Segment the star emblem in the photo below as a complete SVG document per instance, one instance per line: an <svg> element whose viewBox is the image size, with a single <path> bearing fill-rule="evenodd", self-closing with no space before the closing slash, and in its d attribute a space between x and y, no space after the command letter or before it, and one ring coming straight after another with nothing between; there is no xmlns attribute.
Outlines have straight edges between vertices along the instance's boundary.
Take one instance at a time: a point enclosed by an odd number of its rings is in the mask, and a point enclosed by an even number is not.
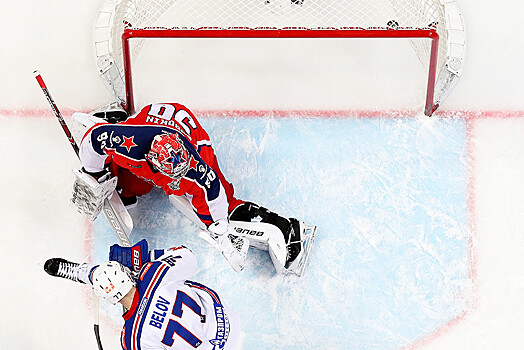
<svg viewBox="0 0 524 350"><path fill-rule="evenodd" d="M123 136L124 140L124 142L119 146L124 147L126 148L128 153L129 153L132 147L138 146L138 145L134 143L134 136L129 137Z"/></svg>
<svg viewBox="0 0 524 350"><path fill-rule="evenodd" d="M193 169L197 171L198 171L197 168L198 170L197 166L199 165L199 162L192 156L191 156L190 161L189 169Z"/></svg>

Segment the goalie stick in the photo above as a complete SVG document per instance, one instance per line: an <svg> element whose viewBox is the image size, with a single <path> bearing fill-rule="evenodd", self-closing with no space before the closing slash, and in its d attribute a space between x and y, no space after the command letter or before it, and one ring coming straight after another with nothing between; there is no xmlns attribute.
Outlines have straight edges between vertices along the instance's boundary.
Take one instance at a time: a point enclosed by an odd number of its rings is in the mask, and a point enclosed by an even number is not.
<svg viewBox="0 0 524 350"><path fill-rule="evenodd" d="M118 238L120 245L127 246L132 246L128 236L132 230L133 226L132 220L122 203L115 189L110 199L104 200L103 211L107 219ZM33 73L58 120L77 156L79 155L79 148L74 139L69 129L49 92L45 83L39 71L37 70L33 72Z"/></svg>
<svg viewBox="0 0 524 350"><path fill-rule="evenodd" d="M110 198L104 200L103 207L103 211L105 216L116 235L119 241L120 245L130 247L131 243L129 239L129 235L132 230L133 226L132 220L124 206L118 194L115 190ZM77 156L79 156L79 148L53 99L50 94L48 89L39 71L35 70L33 73L37 81L52 109L69 141ZM98 299L93 292L94 316L94 332L99 350L103 350L99 330L99 314Z"/></svg>

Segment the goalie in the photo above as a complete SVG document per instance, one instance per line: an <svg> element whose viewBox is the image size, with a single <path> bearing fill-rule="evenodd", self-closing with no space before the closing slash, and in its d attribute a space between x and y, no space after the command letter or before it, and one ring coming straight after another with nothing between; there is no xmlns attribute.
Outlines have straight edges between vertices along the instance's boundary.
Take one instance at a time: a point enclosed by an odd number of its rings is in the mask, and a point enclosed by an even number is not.
<svg viewBox="0 0 524 350"><path fill-rule="evenodd" d="M79 210L92 220L99 214L102 201L118 186L123 203L130 206L136 204L137 198L149 192L155 186L164 190L173 205L202 229L200 235L221 252L236 271L243 270L249 245L259 249L268 250L277 272L291 272L301 276L309 255L316 228L294 218L285 218L258 205L238 199L234 195L234 188L225 178L220 169L208 135L189 109L177 102L146 105L137 115L128 118L125 110L112 108L90 114L74 113L73 118L73 132L83 134L79 155L83 168L75 172L76 178L73 199Z"/></svg>

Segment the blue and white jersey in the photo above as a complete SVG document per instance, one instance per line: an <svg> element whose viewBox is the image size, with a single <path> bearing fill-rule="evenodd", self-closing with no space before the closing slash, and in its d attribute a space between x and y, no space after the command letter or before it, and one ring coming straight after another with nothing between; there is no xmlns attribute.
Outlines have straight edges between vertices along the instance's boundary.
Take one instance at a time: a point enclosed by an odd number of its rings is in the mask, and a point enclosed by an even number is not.
<svg viewBox="0 0 524 350"><path fill-rule="evenodd" d="M195 274L197 267L196 259L189 249L183 247L179 247L164 251L154 251L159 257L143 266L137 279L137 291L130 310L123 315L125 322L121 338L122 348L126 350L166 349L181 350L193 349L206 350L233 349L240 330L238 319L232 310L223 305L218 294L209 288L201 284L186 280Z"/></svg>

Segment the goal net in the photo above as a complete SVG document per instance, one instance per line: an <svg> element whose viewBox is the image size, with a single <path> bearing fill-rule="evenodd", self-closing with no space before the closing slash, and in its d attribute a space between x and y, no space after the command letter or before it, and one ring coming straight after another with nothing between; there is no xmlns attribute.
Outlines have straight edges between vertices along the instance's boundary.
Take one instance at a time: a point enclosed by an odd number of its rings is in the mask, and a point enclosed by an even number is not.
<svg viewBox="0 0 524 350"><path fill-rule="evenodd" d="M428 116L434 112L454 88L462 71L465 49L465 34L461 14L454 0L216 0L104 0L95 21L94 40L96 61L100 76L114 97L130 111L134 110L133 68L145 41L157 38L249 38L255 40L259 38L315 38L319 39L336 38L408 38L415 55L427 73L426 94L424 112ZM155 61L147 63L155 66Z"/></svg>

